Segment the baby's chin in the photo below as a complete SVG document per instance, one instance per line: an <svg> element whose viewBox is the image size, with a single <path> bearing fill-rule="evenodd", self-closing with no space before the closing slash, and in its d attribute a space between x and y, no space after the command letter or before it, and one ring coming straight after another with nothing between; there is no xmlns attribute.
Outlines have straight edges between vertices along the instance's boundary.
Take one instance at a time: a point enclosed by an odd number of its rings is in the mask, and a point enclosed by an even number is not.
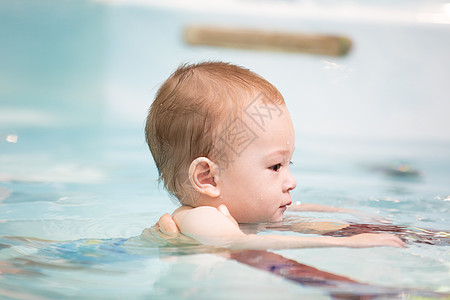
<svg viewBox="0 0 450 300"><path fill-rule="evenodd" d="M266 223L278 223L282 221L283 219L283 215L277 213L277 214L270 216L264 217L266 218L261 218L247 219L242 221L238 221L238 223L243 224L247 224Z"/></svg>
<svg viewBox="0 0 450 300"><path fill-rule="evenodd" d="M283 220L283 216L284 210L281 212L277 211L268 221L265 222L281 222Z"/></svg>

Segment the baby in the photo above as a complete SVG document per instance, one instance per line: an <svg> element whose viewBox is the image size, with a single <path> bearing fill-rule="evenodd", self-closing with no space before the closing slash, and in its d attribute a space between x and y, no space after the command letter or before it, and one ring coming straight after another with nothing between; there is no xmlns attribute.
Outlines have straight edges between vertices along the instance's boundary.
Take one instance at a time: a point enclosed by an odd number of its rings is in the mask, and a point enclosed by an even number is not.
<svg viewBox="0 0 450 300"><path fill-rule="evenodd" d="M296 186L296 181L290 171L290 161L294 151L295 139L294 128L282 95L275 87L263 78L247 69L223 62L206 62L197 64L180 66L162 85L150 109L146 124L146 139L165 187L183 205L170 215L165 215L158 221L162 232L180 232L202 244L223 247L253 249L269 249L342 246L346 247L403 246L403 242L392 234L361 234L348 237L333 237L327 236L315 237L276 235L262 235L246 234L240 230L238 223L280 222L283 214L292 203L290 193Z"/></svg>

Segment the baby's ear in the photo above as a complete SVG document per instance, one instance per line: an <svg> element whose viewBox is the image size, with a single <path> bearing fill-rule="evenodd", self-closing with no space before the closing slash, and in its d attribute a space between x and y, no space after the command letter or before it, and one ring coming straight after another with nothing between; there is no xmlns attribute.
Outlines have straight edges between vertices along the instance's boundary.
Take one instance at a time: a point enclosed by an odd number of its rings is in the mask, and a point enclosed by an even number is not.
<svg viewBox="0 0 450 300"><path fill-rule="evenodd" d="M194 188L199 192L213 198L220 196L220 190L216 183L216 179L218 167L216 164L209 159L205 157L197 157L191 164L189 170L189 179Z"/></svg>

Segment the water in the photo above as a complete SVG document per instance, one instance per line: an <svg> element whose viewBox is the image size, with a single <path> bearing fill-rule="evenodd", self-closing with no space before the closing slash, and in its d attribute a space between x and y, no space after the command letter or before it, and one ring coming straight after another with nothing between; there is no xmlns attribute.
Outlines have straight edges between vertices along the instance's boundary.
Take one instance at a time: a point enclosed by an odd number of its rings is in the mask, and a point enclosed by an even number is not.
<svg viewBox="0 0 450 300"><path fill-rule="evenodd" d="M292 193L294 202L315 203L355 209L389 219L391 224L450 232L450 148L447 117L449 29L442 2L387 5L379 7L381 14L347 1L340 11L349 16L353 9L364 14L364 20L356 16L344 21L322 2L317 6L303 2L292 2L314 13L308 17L299 11L286 12L287 2L278 7L280 16L258 17L262 10L245 1L245 11L230 19L232 12L210 13L197 9L182 11L158 7L133 5L109 5L93 1L37 2L31 4L0 2L0 220L0 297L8 299L110 298L215 299L296 299L300 297L328 298L341 292L387 294L385 288L419 296L426 292L450 292L450 255L448 246L409 242L407 248L347 249L343 248L278 250L271 252L305 265L350 278L370 286L340 286L336 290L323 285L301 284L274 274L277 269L261 270L227 257L227 251L194 245L178 247L157 239L141 239L142 230L154 224L163 213L172 212L177 206L157 184L157 173L143 137L143 119L157 86L181 62L205 59L223 59L250 67L274 82L284 94L297 132L292 170L299 186ZM333 58L204 48L192 49L180 42L182 25L196 21L317 31L344 33L356 42L349 57ZM346 214L287 213L286 227L296 220L325 220L367 222ZM434 17L435 22L417 21L414 12L419 7ZM401 161L421 174L416 176L398 172ZM260 233L303 235L269 228Z"/></svg>
<svg viewBox="0 0 450 300"><path fill-rule="evenodd" d="M114 298L129 297L134 298L157 297L173 299L182 298L194 299L215 297L220 290L228 297L248 297L258 295L266 300L276 295L284 299L294 298L300 294L328 298L329 289L300 285L214 254L218 250L196 246L179 248L157 240L147 240L139 238L141 230L155 223L162 213L172 211L176 206L156 183L156 172L140 131L106 129L96 132L71 132L55 130L36 131L31 129L18 132L17 143L2 142L2 170L0 223L2 284L1 295L20 299L33 297L39 298ZM432 156L418 156L408 162L423 173L420 178L394 177L366 166L390 166L391 161L388 154L373 157L367 152L358 156L340 153L326 154L333 146L339 148L331 141L297 141L293 171L300 185L293 193L294 201L317 203L357 209L391 219L394 224L449 231L450 194L448 190L449 164L445 144L430 146L435 151ZM427 291L449 291L449 247L410 243L407 248L278 250L274 252L307 265L376 286ZM346 214L290 213L288 219L294 220L299 218L358 221ZM270 230L266 233L289 234L302 234ZM391 150L400 148L391 143ZM439 157L438 149L445 151ZM318 145L329 145L325 149Z"/></svg>

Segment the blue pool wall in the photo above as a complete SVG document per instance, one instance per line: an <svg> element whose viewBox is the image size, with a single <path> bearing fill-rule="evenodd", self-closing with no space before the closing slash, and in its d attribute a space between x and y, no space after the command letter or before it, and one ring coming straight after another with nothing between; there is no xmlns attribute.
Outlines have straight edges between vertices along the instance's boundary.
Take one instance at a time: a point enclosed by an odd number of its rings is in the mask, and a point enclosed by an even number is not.
<svg viewBox="0 0 450 300"><path fill-rule="evenodd" d="M3 135L23 127L62 128L68 127L91 128L102 126L142 129L146 112L161 82L181 63L208 60L225 60L248 67L264 76L278 87L285 97L299 137L318 136L341 138L399 140L450 141L449 99L450 91L450 19L448 3L440 1L416 1L392 4L386 3L341 1L331 3L324 1L313 3L299 1L274 3L237 1L225 2L218 1L219 7L200 1L179 2L141 1L40 1L2 1L0 12L0 125ZM353 46L347 56L333 57L296 53L280 53L187 46L183 40L183 30L187 24L198 24L345 36L352 40Z"/></svg>

